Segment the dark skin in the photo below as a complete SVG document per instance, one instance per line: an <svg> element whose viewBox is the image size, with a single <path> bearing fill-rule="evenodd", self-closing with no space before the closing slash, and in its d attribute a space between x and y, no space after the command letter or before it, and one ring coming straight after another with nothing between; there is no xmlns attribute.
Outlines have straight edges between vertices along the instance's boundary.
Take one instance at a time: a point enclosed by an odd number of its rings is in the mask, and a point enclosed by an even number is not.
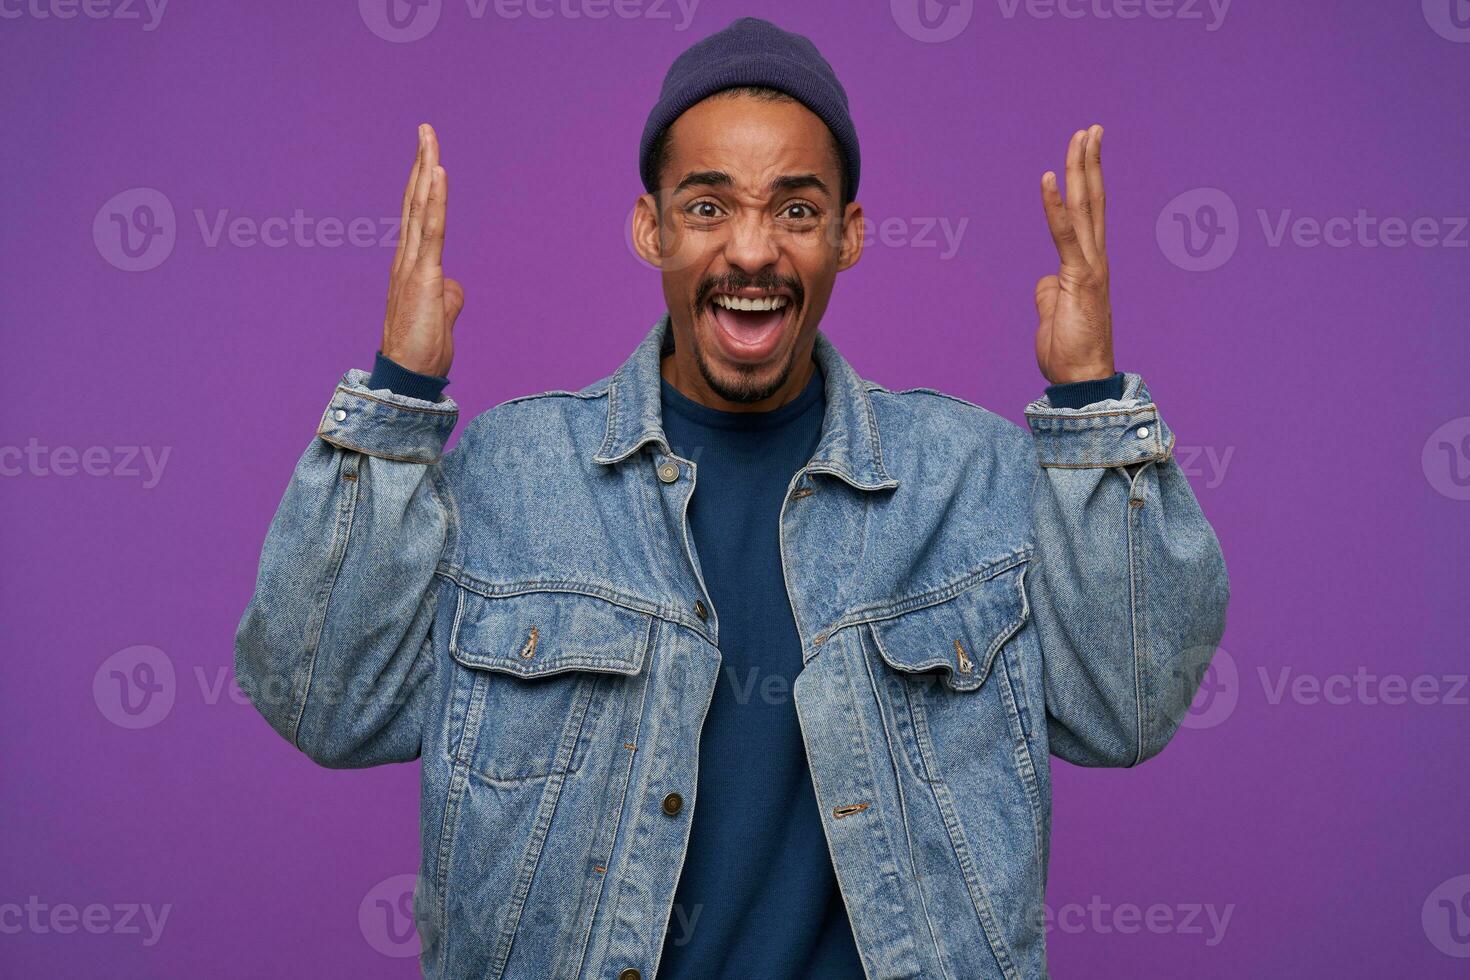
<svg viewBox="0 0 1470 980"><path fill-rule="evenodd" d="M837 274L855 265L863 250L861 204L840 205L842 173L824 122L802 104L738 97L708 98L682 114L670 128L670 154L664 170L660 207L651 194L640 195L633 217L633 243L642 258L661 269L663 290L675 338L675 351L663 360L662 376L690 399L724 411L765 411L785 403L803 391L815 368L811 356L817 327L827 307ZM773 355L758 365L727 358L713 336L713 320L702 312L712 283L762 282L785 283L795 307Z"/></svg>
<svg viewBox="0 0 1470 980"><path fill-rule="evenodd" d="M863 251L862 205L840 205L840 166L824 123L801 103L714 96L689 109L670 126L671 152L660 183L661 207L649 193L639 197L633 216L633 242L641 257L659 268L677 349L662 364L662 375L683 394L708 407L729 411L766 411L798 396L813 375L812 346L838 273L855 265ZM1042 207L1061 263L1057 273L1043 277L1035 288L1037 364L1049 382L1064 383L1107 377L1114 373L1101 154L1102 127L1074 132L1066 156L1067 194L1063 199L1055 173L1048 171L1041 180ZM448 184L436 135L429 125L420 125L418 152L403 198L400 241L393 262L382 340L383 353L410 370L446 376L453 356L453 327L465 300L459 282L445 277L442 262ZM731 356L715 337L707 301L714 290L785 297L791 308L769 353L756 358Z"/></svg>

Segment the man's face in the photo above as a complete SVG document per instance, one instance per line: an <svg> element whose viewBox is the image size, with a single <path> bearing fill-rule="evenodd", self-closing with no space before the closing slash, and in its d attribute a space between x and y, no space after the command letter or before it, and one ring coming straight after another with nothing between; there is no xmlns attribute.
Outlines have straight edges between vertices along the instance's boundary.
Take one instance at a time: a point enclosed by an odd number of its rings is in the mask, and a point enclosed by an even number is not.
<svg viewBox="0 0 1470 980"><path fill-rule="evenodd" d="M670 128L671 149L660 180L662 207L655 209L651 195L644 195L635 214L634 237L641 255L661 269L663 288L675 335L676 354L689 352L708 390L724 401L750 405L783 393L795 365L808 358L837 273L853 265L862 251L861 208L856 203L840 208L841 172L830 133L820 118L796 101L769 101L743 96L715 96L687 110Z"/></svg>

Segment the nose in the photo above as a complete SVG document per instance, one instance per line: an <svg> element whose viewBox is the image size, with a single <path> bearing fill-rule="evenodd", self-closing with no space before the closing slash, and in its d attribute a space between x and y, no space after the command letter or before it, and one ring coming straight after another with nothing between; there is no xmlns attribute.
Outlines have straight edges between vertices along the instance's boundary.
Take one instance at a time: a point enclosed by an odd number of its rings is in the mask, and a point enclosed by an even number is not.
<svg viewBox="0 0 1470 980"><path fill-rule="evenodd" d="M773 229L767 221L765 215L757 211L745 211L734 218L731 224L731 233L725 248L725 258L728 264L750 275L754 275L763 269L774 265L780 256Z"/></svg>

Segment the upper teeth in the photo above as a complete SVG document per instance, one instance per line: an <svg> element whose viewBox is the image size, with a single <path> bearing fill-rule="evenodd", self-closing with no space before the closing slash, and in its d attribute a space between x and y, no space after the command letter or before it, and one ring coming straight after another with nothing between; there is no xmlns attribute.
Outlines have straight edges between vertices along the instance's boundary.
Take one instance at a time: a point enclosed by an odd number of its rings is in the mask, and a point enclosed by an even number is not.
<svg viewBox="0 0 1470 980"><path fill-rule="evenodd" d="M774 296L755 298L747 298L731 296L726 294L716 294L713 302L727 309L747 311L767 311L783 308L787 303L787 298L783 296Z"/></svg>

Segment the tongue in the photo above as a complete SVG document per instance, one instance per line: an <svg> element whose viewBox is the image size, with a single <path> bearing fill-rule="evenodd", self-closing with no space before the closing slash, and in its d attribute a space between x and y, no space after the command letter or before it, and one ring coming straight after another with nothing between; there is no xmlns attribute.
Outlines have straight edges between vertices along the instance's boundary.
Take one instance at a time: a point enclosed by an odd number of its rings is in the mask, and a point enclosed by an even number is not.
<svg viewBox="0 0 1470 980"><path fill-rule="evenodd" d="M737 340L745 344L755 345L768 336L771 331L778 327L783 317L784 309L765 311L744 311L730 310L716 304L713 308L717 323Z"/></svg>

